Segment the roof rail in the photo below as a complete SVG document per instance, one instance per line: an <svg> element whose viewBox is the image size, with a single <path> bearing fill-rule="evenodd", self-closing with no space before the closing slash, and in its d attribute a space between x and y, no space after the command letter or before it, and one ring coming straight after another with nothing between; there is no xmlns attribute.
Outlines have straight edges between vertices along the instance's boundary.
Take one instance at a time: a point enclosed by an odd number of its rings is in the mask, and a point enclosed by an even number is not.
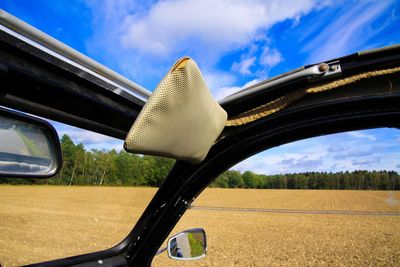
<svg viewBox="0 0 400 267"><path fill-rule="evenodd" d="M10 14L1 9L0 10L0 23L2 30L7 30L2 27L7 28L9 32L13 32L18 34L23 37L25 37L23 41L28 42L38 48L44 50L48 50L45 52L51 52L52 55L65 60L77 67L101 79L115 84L122 90L131 95L133 94L143 100L147 100L151 93L150 91L108 68L94 60L88 57L39 30ZM118 94L118 90L114 92Z"/></svg>

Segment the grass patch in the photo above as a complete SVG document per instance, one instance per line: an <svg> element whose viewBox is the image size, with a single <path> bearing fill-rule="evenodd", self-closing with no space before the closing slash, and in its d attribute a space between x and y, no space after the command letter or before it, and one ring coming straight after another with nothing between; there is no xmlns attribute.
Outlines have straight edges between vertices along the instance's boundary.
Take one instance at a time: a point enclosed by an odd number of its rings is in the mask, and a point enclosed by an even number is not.
<svg viewBox="0 0 400 267"><path fill-rule="evenodd" d="M200 256L204 253L203 244L201 240L198 239L202 239L202 234L198 234L199 236L198 238L194 237L194 234L192 233L188 233L188 237L191 248L191 257L196 257Z"/></svg>
<svg viewBox="0 0 400 267"><path fill-rule="evenodd" d="M26 137L24 133L21 130L17 129L16 130L16 131L20 137L24 144L25 144L31 155L31 156L40 157L44 157L46 156L44 152L38 148L38 147L33 141Z"/></svg>

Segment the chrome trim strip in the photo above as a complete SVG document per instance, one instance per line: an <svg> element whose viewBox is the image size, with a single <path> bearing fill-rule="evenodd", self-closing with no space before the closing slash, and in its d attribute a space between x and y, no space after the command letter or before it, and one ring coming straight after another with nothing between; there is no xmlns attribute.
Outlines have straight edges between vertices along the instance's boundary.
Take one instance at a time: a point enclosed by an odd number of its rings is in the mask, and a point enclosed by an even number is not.
<svg viewBox="0 0 400 267"><path fill-rule="evenodd" d="M318 66L314 66L309 68L298 71L291 74L283 77L279 79L274 79L254 85L249 88L245 88L238 92L225 98L218 102L222 105L227 103L252 94L262 91L268 88L280 85L293 80L305 77L317 75L321 75L321 73L318 69Z"/></svg>
<svg viewBox="0 0 400 267"><path fill-rule="evenodd" d="M219 101L219 104L223 105L229 102L234 101L240 98L248 96L267 89L273 87L274 87L302 78L308 78L312 81L320 80L322 78L328 77L332 75L340 75L341 73L340 65L338 63L334 62L335 69L331 69L333 63L322 63L306 68L300 68L292 72L288 73L288 75L279 76L259 83L243 89Z"/></svg>
<svg viewBox="0 0 400 267"><path fill-rule="evenodd" d="M0 10L0 30L5 32L19 39L24 42L37 48L86 72L104 81L117 87L113 92L126 98L134 97L146 101L152 93L143 87L133 82L92 59L37 29L1 9Z"/></svg>

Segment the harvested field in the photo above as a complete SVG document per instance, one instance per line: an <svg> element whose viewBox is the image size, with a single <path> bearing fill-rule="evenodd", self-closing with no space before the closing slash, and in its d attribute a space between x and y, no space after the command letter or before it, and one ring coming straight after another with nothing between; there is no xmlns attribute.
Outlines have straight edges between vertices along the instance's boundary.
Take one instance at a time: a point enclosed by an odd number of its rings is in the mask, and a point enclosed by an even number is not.
<svg viewBox="0 0 400 267"><path fill-rule="evenodd" d="M195 227L204 227L208 237L208 253L205 259L191 262L178 262L168 259L165 253L155 258L153 266L210 266L323 265L368 265L395 266L400 264L400 216L395 216L400 210L400 192L376 191L341 191L222 189L208 189L192 204L198 208L188 210L173 232ZM156 191L151 188L101 187L21 186L0 186L0 262L6 266L13 266L73 255L107 248L117 243L128 233ZM334 214L281 213L282 210L307 211L339 211ZM340 211L352 211L363 212L368 214L341 214ZM224 208L217 210L198 209L199 207ZM251 209L269 210L267 212L255 212ZM376 215L377 212L389 215Z"/></svg>

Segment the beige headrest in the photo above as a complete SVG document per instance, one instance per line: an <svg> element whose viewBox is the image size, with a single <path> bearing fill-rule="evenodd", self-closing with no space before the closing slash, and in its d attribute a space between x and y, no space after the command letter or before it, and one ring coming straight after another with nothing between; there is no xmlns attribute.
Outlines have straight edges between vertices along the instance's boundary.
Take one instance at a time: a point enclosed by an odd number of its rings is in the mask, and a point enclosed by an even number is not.
<svg viewBox="0 0 400 267"><path fill-rule="evenodd" d="M211 147L224 128L227 118L227 114L217 102L213 98L206 84L196 63L188 57L184 57L176 62L154 91L141 111L129 132L125 140L124 147L128 152L160 156L164 156L193 163L200 163L206 156Z"/></svg>

